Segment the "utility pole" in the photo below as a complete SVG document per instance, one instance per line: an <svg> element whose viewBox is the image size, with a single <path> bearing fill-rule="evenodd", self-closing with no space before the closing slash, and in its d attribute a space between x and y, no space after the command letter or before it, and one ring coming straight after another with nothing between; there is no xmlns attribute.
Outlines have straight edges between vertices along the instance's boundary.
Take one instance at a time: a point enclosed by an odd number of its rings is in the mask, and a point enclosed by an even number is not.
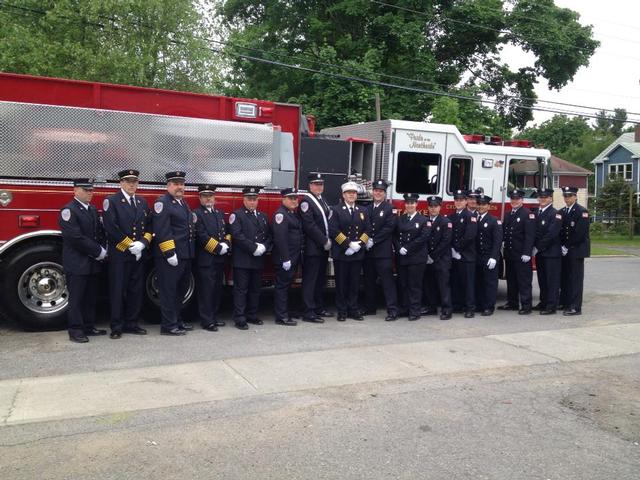
<svg viewBox="0 0 640 480"><path fill-rule="evenodd" d="M379 121L381 120L381 111L380 96L378 92L376 92L375 95L375 102L376 116L376 120Z"/></svg>

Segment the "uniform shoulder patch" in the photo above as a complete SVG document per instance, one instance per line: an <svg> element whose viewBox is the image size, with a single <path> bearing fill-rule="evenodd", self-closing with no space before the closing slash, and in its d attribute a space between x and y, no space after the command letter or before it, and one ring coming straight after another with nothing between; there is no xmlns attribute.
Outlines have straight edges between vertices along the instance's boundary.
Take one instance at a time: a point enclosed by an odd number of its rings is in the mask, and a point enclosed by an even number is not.
<svg viewBox="0 0 640 480"><path fill-rule="evenodd" d="M154 210L156 214L160 214L163 211L164 205L162 202L158 201L154 203Z"/></svg>
<svg viewBox="0 0 640 480"><path fill-rule="evenodd" d="M193 223L197 223L198 219L198 218L195 212L192 212L192 217Z"/></svg>
<svg viewBox="0 0 640 480"><path fill-rule="evenodd" d="M65 221L69 221L71 217L71 212L69 208L66 208L61 211L61 218Z"/></svg>
<svg viewBox="0 0 640 480"><path fill-rule="evenodd" d="M476 223L477 223L477 218L475 216L471 216L471 218L470 216L471 222Z"/></svg>
<svg viewBox="0 0 640 480"><path fill-rule="evenodd" d="M433 226L432 225L432 222L431 221L427 221L426 225L429 227Z"/></svg>
<svg viewBox="0 0 640 480"><path fill-rule="evenodd" d="M589 215L588 212L583 212L582 215L583 218L588 218Z"/></svg>
<svg viewBox="0 0 640 480"><path fill-rule="evenodd" d="M235 221L236 217L235 213L232 213L229 217L229 224L233 224Z"/></svg>
<svg viewBox="0 0 640 480"><path fill-rule="evenodd" d="M448 228L451 229L452 229L452 223L450 222L448 222L447 225Z"/></svg>
<svg viewBox="0 0 640 480"><path fill-rule="evenodd" d="M284 215L281 213L276 213L275 217L274 218L276 224L280 224L282 223L284 219Z"/></svg>
<svg viewBox="0 0 640 480"><path fill-rule="evenodd" d="M103 201L102 208L103 206L103 211L106 212L109 208L110 204L108 199L105 198Z"/></svg>
<svg viewBox="0 0 640 480"><path fill-rule="evenodd" d="M529 214L529 219L535 219L535 215L532 213Z"/></svg>
<svg viewBox="0 0 640 480"><path fill-rule="evenodd" d="M303 201L300 205L300 207L301 211L306 213L308 211L309 207L309 203L305 201Z"/></svg>

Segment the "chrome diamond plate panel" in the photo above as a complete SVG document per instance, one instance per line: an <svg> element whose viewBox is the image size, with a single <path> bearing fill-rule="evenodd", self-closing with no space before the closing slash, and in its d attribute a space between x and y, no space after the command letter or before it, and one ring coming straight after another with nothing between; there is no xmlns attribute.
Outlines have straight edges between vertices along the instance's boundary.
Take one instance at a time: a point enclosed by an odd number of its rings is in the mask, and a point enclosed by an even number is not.
<svg viewBox="0 0 640 480"><path fill-rule="evenodd" d="M164 182L166 171L183 170L187 173L187 183L211 183L230 186L251 185L270 185L273 153L274 131L271 126L236 122L155 115L115 111L10 102L0 102L0 162L3 176L39 179L66 179L78 177L91 177L100 180L114 179L116 172L126 168L139 168L141 180L148 182Z"/></svg>

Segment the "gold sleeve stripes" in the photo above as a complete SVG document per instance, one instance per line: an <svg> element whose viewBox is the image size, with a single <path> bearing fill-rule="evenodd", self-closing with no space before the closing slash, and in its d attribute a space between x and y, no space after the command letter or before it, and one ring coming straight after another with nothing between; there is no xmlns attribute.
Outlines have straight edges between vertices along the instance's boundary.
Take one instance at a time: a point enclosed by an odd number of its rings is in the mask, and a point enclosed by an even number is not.
<svg viewBox="0 0 640 480"><path fill-rule="evenodd" d="M133 242L133 241L130 237L126 236L116 245L116 249L120 251L120 252L124 252Z"/></svg>
<svg viewBox="0 0 640 480"><path fill-rule="evenodd" d="M366 244L368 242L369 238L369 236L365 233L364 233L359 237L360 241L361 241Z"/></svg>
<svg viewBox="0 0 640 480"><path fill-rule="evenodd" d="M144 238L149 244L152 240L153 236L151 232L147 232L144 234Z"/></svg>
<svg viewBox="0 0 640 480"><path fill-rule="evenodd" d="M226 234L224 238L229 242L233 241L232 240L232 238L231 234Z"/></svg>
<svg viewBox="0 0 640 480"><path fill-rule="evenodd" d="M212 238L210 238L207 243L204 247L205 250L210 253L213 254L219 243L216 239Z"/></svg>
<svg viewBox="0 0 640 480"><path fill-rule="evenodd" d="M340 245L348 238L341 232L335 237L335 241Z"/></svg>
<svg viewBox="0 0 640 480"><path fill-rule="evenodd" d="M176 248L175 243L173 239L159 243L159 245L158 245L162 253L166 253L166 252Z"/></svg>

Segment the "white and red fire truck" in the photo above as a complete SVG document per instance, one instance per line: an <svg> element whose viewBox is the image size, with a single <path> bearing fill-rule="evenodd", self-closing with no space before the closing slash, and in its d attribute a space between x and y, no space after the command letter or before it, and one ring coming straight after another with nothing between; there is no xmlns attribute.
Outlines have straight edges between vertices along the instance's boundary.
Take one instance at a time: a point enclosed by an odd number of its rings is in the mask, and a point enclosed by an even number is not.
<svg viewBox="0 0 640 480"><path fill-rule="evenodd" d="M551 176L548 150L531 148L526 142L504 142L500 139L461 135L455 126L390 120L331 128L316 134L312 119L304 117L300 106L281 103L126 86L0 73L0 301L2 312L29 328L51 328L63 324L69 298L61 265L61 239L57 224L58 210L72 198L71 178L90 177L98 181L92 202L100 209L103 198L119 189L114 173L127 167L141 170L140 193L151 203L164 192L164 172L172 170L187 171L187 200L193 209L198 204L196 183L218 184L217 206L227 214L242 205L241 187L248 185L264 187L259 208L270 216L280 203L279 190L293 185L305 189L307 174L321 171L326 177L326 197L338 201L340 184L353 175L361 185L360 200L367 201L371 181L378 176L391 181L390 198L400 211L403 192L419 192L423 210L427 195L443 196L445 212L453 207L451 191L482 187L485 193L493 197L492 214L504 216L506 192L510 187L548 187ZM145 290L150 308L157 304L154 271L149 267ZM270 284L272 272L265 271L264 284ZM186 305L194 292L191 288L184 299ZM528 194L527 203L535 202Z"/></svg>

